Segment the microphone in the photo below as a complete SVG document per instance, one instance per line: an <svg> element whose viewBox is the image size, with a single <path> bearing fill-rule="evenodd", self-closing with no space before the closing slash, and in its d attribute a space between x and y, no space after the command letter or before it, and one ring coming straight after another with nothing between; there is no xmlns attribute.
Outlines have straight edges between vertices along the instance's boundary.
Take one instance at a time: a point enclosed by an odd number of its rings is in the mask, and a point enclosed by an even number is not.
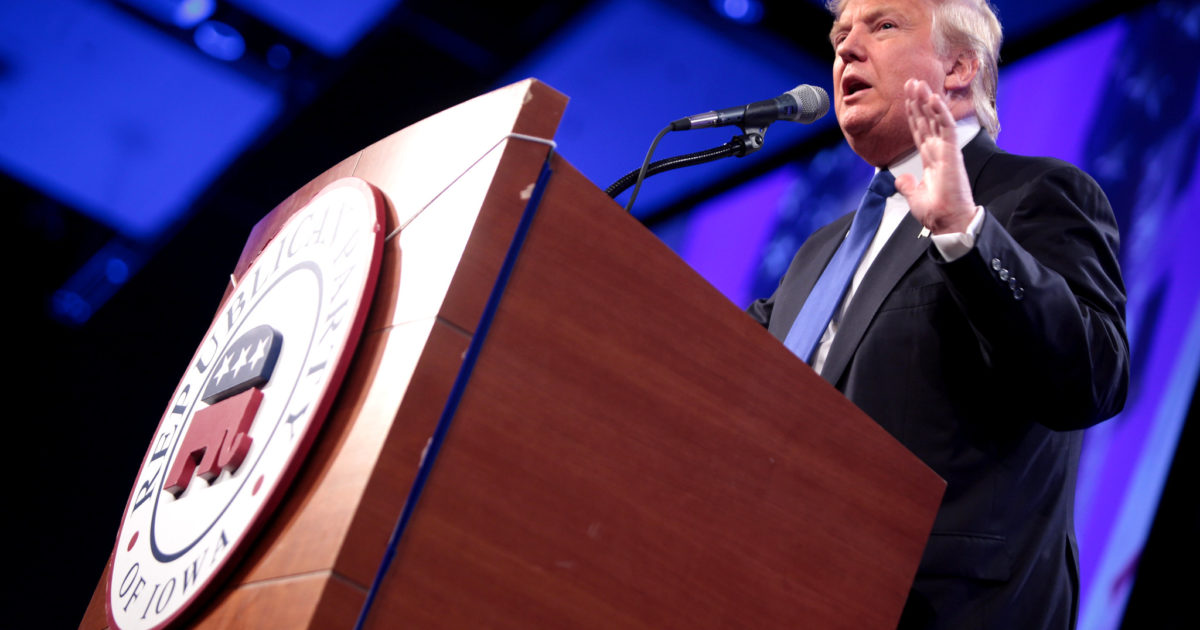
<svg viewBox="0 0 1200 630"><path fill-rule="evenodd" d="M825 90L819 87L802 84L778 97L753 103L743 106L702 113L673 121L670 126L672 131L676 131L711 127L735 125L743 127L764 127L777 120L788 120L806 124L811 123L827 113L829 108L829 97Z"/></svg>

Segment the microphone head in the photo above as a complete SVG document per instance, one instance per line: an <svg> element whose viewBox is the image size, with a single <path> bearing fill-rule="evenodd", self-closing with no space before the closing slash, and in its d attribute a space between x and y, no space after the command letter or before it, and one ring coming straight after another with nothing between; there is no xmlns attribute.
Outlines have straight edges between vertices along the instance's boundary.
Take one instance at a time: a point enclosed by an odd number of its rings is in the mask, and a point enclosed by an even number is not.
<svg viewBox="0 0 1200 630"><path fill-rule="evenodd" d="M802 84L784 94L793 98L796 102L797 106L795 114L784 119L807 124L813 122L826 114L829 109L829 98L827 92L822 88L805 84Z"/></svg>

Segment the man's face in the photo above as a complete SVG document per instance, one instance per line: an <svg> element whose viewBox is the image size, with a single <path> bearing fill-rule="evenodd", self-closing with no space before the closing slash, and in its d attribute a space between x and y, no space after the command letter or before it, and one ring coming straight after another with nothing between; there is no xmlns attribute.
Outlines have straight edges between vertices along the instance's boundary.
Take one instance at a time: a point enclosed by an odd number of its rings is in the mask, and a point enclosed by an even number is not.
<svg viewBox="0 0 1200 630"><path fill-rule="evenodd" d="M932 29L932 7L928 0L848 0L830 35L835 52L833 71L834 105L839 124L852 149L867 161L883 167L913 147L905 111L904 83L911 78L924 79L935 93L943 93L947 66L934 49Z"/></svg>

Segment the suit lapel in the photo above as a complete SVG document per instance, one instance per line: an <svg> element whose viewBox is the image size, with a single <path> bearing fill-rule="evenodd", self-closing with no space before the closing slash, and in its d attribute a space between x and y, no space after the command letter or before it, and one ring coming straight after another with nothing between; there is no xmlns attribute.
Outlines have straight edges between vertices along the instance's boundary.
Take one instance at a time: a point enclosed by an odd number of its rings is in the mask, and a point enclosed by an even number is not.
<svg viewBox="0 0 1200 630"><path fill-rule="evenodd" d="M777 301L773 310L771 331L780 341L784 341L803 305L823 271L844 239L854 214L848 213L813 235L796 257L796 268L794 274L789 272L787 280L788 286L779 288L778 294L782 296L802 296L802 299L790 299ZM811 248L811 252L804 251L805 248Z"/></svg>
<svg viewBox="0 0 1200 630"><path fill-rule="evenodd" d="M871 266L854 296L839 327L820 375L835 386L839 381L882 303L903 276L932 245L930 238L917 238L923 226L909 213L903 219ZM973 189L988 158L998 150L988 134L982 130L963 148L964 163Z"/></svg>
<svg viewBox="0 0 1200 630"><path fill-rule="evenodd" d="M839 326L821 373L822 377L831 383L836 384L844 371L881 304L906 272L931 245L928 237L918 238L922 228L920 224L911 214L907 214L896 229L871 266L854 295Z"/></svg>
<svg viewBox="0 0 1200 630"><path fill-rule="evenodd" d="M963 149L964 164L973 193L977 195L979 188L978 184L980 176L985 165L992 156L1002 152L986 132L982 129ZM978 197L975 202L979 203Z"/></svg>

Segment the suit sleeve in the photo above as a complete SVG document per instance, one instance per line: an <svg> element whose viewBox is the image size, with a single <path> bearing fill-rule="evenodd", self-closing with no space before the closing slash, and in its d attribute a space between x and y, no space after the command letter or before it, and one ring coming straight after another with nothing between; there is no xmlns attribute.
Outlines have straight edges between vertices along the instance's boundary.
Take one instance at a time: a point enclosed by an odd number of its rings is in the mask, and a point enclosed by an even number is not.
<svg viewBox="0 0 1200 630"><path fill-rule="evenodd" d="M757 322L765 328L769 326L771 316L774 303L774 294L769 298L760 298L751 303L746 312Z"/></svg>
<svg viewBox="0 0 1200 630"><path fill-rule="evenodd" d="M1110 205L1097 184L1076 168L1062 164L1024 182L1017 189L1003 194L1016 196L1011 211L987 215L972 252L952 262L938 261L955 300L964 312L997 380L1014 396L1029 402L1040 422L1056 430L1084 429L1117 413L1124 405L1128 381L1129 353L1124 324L1125 293L1117 260L1118 231ZM1007 207L1012 198L995 205Z"/></svg>

